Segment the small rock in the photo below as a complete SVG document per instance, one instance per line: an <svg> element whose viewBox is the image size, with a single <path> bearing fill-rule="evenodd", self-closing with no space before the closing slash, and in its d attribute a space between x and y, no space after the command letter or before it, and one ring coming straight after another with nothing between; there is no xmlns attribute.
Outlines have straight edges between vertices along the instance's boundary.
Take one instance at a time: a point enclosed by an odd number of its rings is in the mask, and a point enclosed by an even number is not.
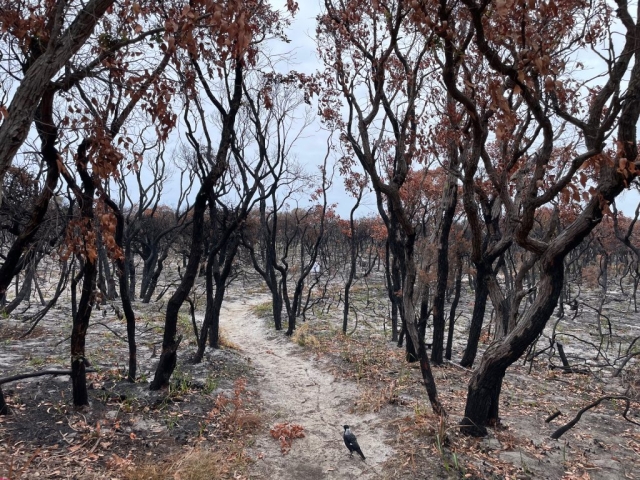
<svg viewBox="0 0 640 480"><path fill-rule="evenodd" d="M481 449L484 451L501 450L502 446L500 442L494 437L486 437L481 443Z"/></svg>

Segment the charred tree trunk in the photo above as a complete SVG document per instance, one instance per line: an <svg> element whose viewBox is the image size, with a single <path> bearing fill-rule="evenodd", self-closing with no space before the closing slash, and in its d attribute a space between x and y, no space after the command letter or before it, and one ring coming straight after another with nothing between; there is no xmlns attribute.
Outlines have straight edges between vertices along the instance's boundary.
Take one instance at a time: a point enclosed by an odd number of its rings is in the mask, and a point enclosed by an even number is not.
<svg viewBox="0 0 640 480"><path fill-rule="evenodd" d="M24 257L25 252L33 242L46 215L52 197L57 186L60 174L58 163L58 152L55 146L58 136L58 130L53 121L53 101L55 92L49 89L43 96L36 114L36 126L42 142L41 151L42 157L47 166L47 174L44 186L42 191L35 201L29 221L23 230L15 240L6 255L6 260L0 268L0 295L4 295L13 278L26 264Z"/></svg>
<svg viewBox="0 0 640 480"><path fill-rule="evenodd" d="M448 179L443 205L442 220L437 248L437 273L436 288L433 301L433 339L431 357L432 363L439 365L443 363L445 322L445 301L448 278L449 264L449 238L457 203L457 177L451 172ZM451 149L450 169L457 169L457 147Z"/></svg>
<svg viewBox="0 0 640 480"><path fill-rule="evenodd" d="M219 348L219 322L221 309L225 293L231 273L233 265L239 246L239 239L236 238L231 241L223 255L224 261L221 270L219 262L216 266L213 273L216 291L213 300L211 326L209 334L209 345L213 348Z"/></svg>
<svg viewBox="0 0 640 480"><path fill-rule="evenodd" d="M78 192L82 221L85 232L83 236L84 246L84 262L82 270L83 280L81 295L77 312L73 319L73 328L71 338L71 379L74 405L78 406L89 405L86 381L85 339L92 311L96 286L97 266L97 245L91 240L94 228L93 223L94 218L93 201L95 189L93 180L87 170L88 160L85 154L89 145L89 140L85 140L79 145L76 164L82 181L82 193Z"/></svg>
<svg viewBox="0 0 640 480"><path fill-rule="evenodd" d="M424 335L420 335L418 326L416 321L415 308L413 302L413 291L416 278L416 268L414 258L414 246L415 236L409 234L404 246L405 254L405 262L406 274L404 278L403 293L403 302L408 340L411 339L412 345L417 346L416 352L419 360L424 383L430 402L435 413L439 415L447 415L438 398L437 389L429 361L424 339Z"/></svg>
<svg viewBox="0 0 640 480"><path fill-rule="evenodd" d="M474 436L486 436L486 427L499 424L499 398L503 379L507 368L521 356L542 331L555 308L562 289L564 273L563 261L558 262L550 262L546 265L538 286L539 291L533 304L512 332L501 342L495 342L486 351L478 367L475 371L469 383L465 415L461 423L464 432Z"/></svg>
<svg viewBox="0 0 640 480"><path fill-rule="evenodd" d="M224 158L218 157L220 165L212 170L204 180L199 191L194 204L191 243L188 263L179 286L171 297L167 305L162 350L153 381L150 385L150 390L158 390L169 383L170 378L177 364L177 350L182 337L177 337L177 326L179 310L189 294L198 274L203 248L204 224L204 215L210 190L223 173Z"/></svg>
<svg viewBox="0 0 640 480"><path fill-rule="evenodd" d="M205 316L198 341L198 349L194 358L194 363L201 363L208 340L209 346L215 349L219 348L219 326L220 314L229 277L232 269L233 263L239 247L240 242L239 237L234 237L219 249L215 248L211 249L207 263L205 275L207 302ZM222 259L222 269L220 264Z"/></svg>
<svg viewBox="0 0 640 480"><path fill-rule="evenodd" d="M159 255L156 245L151 245L147 248L149 249L147 256L143 262L143 268L141 282L140 296L144 303L148 303L151 295L147 295L147 293L151 284L155 265L157 263Z"/></svg>
<svg viewBox="0 0 640 480"><path fill-rule="evenodd" d="M463 268L462 267L462 261L460 257L458 257L456 279L454 289L454 296L451 304L449 316L449 320L448 333L445 356L446 360L451 360L452 354L452 347L455 323L455 316L461 293L462 275Z"/></svg>
<svg viewBox="0 0 640 480"><path fill-rule="evenodd" d="M398 321L399 317L399 298L397 294L400 289L400 278L396 260L395 257L391 257L391 252L389 240L385 241L385 274L388 297L391 304L392 342L398 342L398 347L402 347L402 341L399 335L403 327L401 322Z"/></svg>
<svg viewBox="0 0 640 480"><path fill-rule="evenodd" d="M350 228L349 247L349 270L344 290L343 328L342 326L343 334L347 333L349 311L350 305L350 290L356 274L357 253L358 249L356 238L354 215L360 204L363 192L363 188L361 188L355 204L350 211L349 224Z"/></svg>
<svg viewBox="0 0 640 480"><path fill-rule="evenodd" d="M157 265L147 285L145 293L143 297L143 303L149 303L154 292L157 286L158 280L163 270L164 266L164 261L168 258L169 251L165 250L162 254L157 260Z"/></svg>
<svg viewBox="0 0 640 480"><path fill-rule="evenodd" d="M125 249L126 273L128 277L129 291L129 297L132 301L136 299L136 270L134 254L131 249L130 243L129 242Z"/></svg>
<svg viewBox="0 0 640 480"><path fill-rule="evenodd" d="M137 350L135 332L136 322L130 296L130 287L128 283L127 266L128 259L123 248L124 236L124 217L118 205L109 198L109 196L102 192L106 203L112 210L116 218L116 222L115 239L116 243L121 250L115 260L119 282L119 288L124 314L126 319L128 348L129 352L129 366L127 376L127 380L131 382L135 382L137 371Z"/></svg>
<svg viewBox="0 0 640 480"><path fill-rule="evenodd" d="M486 305L489 292L488 281L489 269L482 263L477 266L474 307L470 324L469 334L467 344L460 365L468 368L473 365L477 352L478 345L484 320Z"/></svg>
<svg viewBox="0 0 640 480"><path fill-rule="evenodd" d="M33 262L29 262L29 265L26 270L22 284L15 298L8 304L2 309L3 314L9 315L26 299L28 300L31 295L31 291L34 278L35 274L35 265L33 265ZM18 278L16 278L16 282L18 282Z"/></svg>
<svg viewBox="0 0 640 480"><path fill-rule="evenodd" d="M219 147L215 157L215 164L203 180L194 203L191 244L188 263L183 277L177 289L168 302L165 321L162 351L150 389L157 390L168 384L177 363L177 350L182 337L177 337L177 325L179 310L187 297L195 281L198 271L203 248L204 224L204 216L206 209L207 201L212 201L211 194L215 185L225 173L227 166L227 156L232 142L236 115L239 108L242 95L243 63L239 59L236 63L233 96L229 108L224 117ZM201 152L197 149L197 154L202 165L208 163L202 156Z"/></svg>

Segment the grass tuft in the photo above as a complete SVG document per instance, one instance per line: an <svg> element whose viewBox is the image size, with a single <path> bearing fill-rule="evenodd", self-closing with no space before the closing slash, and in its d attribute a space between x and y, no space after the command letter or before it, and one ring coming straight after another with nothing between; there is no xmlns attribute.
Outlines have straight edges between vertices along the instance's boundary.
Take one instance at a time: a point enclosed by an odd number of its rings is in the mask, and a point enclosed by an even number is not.
<svg viewBox="0 0 640 480"><path fill-rule="evenodd" d="M126 473L126 480L161 480L170 479L193 480L218 480L234 478L247 478L243 475L251 461L242 448L238 447L222 450L218 450L207 448L197 447L186 453L181 453L163 464L153 463L137 465Z"/></svg>

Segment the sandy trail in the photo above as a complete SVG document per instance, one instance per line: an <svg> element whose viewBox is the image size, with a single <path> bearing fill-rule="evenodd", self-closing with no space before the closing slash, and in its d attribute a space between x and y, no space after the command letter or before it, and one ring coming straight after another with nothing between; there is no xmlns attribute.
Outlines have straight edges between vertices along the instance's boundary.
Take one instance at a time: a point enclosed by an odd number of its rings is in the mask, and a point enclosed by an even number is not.
<svg viewBox="0 0 640 480"><path fill-rule="evenodd" d="M301 349L282 334L273 339L273 334L268 334L264 322L252 313L252 307L269 300L267 296L256 296L250 299L240 299L228 303L221 316L221 325L227 337L242 348L244 354L250 359L256 371L257 385L263 405L266 421L263 432L258 437L252 453L256 456L262 453L264 457L256 463L250 477L289 480L301 480L359 478L365 479L382 478L380 465L393 451L385 442L386 430L380 417L375 414L349 414L350 407L358 396L358 387L354 382L337 379L323 368L322 362L308 357ZM281 453L279 443L269 436L269 428L279 422L298 423L304 427L305 438L294 440L290 453L284 457ZM363 461L356 455L351 459L342 439L342 424L350 424L367 459Z"/></svg>

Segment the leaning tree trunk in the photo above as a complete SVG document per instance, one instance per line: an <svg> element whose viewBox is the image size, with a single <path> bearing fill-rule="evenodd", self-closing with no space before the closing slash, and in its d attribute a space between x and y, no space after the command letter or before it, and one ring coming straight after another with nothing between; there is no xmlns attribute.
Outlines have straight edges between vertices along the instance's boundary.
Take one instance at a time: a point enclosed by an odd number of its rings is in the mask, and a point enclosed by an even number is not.
<svg viewBox="0 0 640 480"><path fill-rule="evenodd" d="M8 107L8 114L0 127L0 185L6 172L11 165L14 157L29 134L34 114L42 98L48 91L46 87L49 83L67 63L72 56L81 48L92 34L96 25L102 16L113 4L115 0L90 0L78 12L74 20L65 28L62 24L72 19L60 20L61 24L59 35L49 41L50 45L44 50L42 54L28 65L23 77L15 91ZM2 199L2 190L0 186L0 203Z"/></svg>
<svg viewBox="0 0 640 480"><path fill-rule="evenodd" d="M158 246L154 244L149 247L150 251L148 256L144 259L143 264L141 283L140 296L144 303L148 303L150 301L151 295L147 296L147 292L151 284L154 270L159 255L157 250Z"/></svg>
<svg viewBox="0 0 640 480"><path fill-rule="evenodd" d="M220 314L224 297L228 283L227 283L232 270L233 263L239 247L239 238L234 238L226 249L221 270L218 263L213 273L216 291L213 300L211 324L209 334L209 344L211 348L219 348L219 332Z"/></svg>
<svg viewBox="0 0 640 480"><path fill-rule="evenodd" d="M170 378L177 364L177 350L182 337L177 335L177 326L179 310L189 294L197 276L203 249L204 223L204 215L209 194L209 189L213 187L218 177L215 173L219 169L214 169L204 180L196 198L194 205L191 243L188 263L181 281L178 287L168 302L167 306L163 339L162 352L156 370L154 378L150 385L150 390L158 390L169 383Z"/></svg>
<svg viewBox="0 0 640 480"><path fill-rule="evenodd" d="M152 295L153 295L156 289L159 278L163 270L164 266L164 261L168 258L169 251L165 250L160 256L157 260L157 265L148 283L145 293L143 297L143 303L150 303Z"/></svg>
<svg viewBox="0 0 640 480"><path fill-rule="evenodd" d="M416 276L416 269L414 257L414 245L415 235L409 235L404 246L405 254L405 270L403 292L404 318L408 336L407 340L411 339L412 344L417 346L417 356L419 360L421 371L427 394L434 412L439 415L447 415L438 397L437 389L429 361L423 334L420 335L415 312L415 308L413 298L413 293Z"/></svg>
<svg viewBox="0 0 640 480"><path fill-rule="evenodd" d="M470 324L469 334L467 344L460 365L467 368L472 366L476 356L483 323L488 295L489 294L488 281L489 269L483 264L476 265L477 270L476 277L476 283L474 307Z"/></svg>
<svg viewBox="0 0 640 480"><path fill-rule="evenodd" d="M486 351L478 367L470 380L464 417L461 422L463 432L475 436L483 436L487 434L486 427L499 424L499 398L503 379L507 368L522 355L543 330L548 320L556 307L563 283L564 269L562 259L558 262L548 262L541 274L541 278L538 284L538 294L533 304L527 311L514 330L500 342L493 343Z"/></svg>
<svg viewBox="0 0 640 480"><path fill-rule="evenodd" d="M31 295L32 285L34 280L36 268L30 261L30 264L27 268L22 285L15 298L1 310L3 314L8 315L14 311L25 299L29 299Z"/></svg>
<svg viewBox="0 0 640 480"><path fill-rule="evenodd" d="M48 88L38 107L36 118L36 126L42 142L41 151L42 157L47 166L47 173L44 186L40 194L35 200L29 221L18 237L14 241L6 255L5 261L0 269L0 295L4 295L13 278L20 270L22 266L26 265L25 258L27 249L33 243L48 210L50 201L56 189L60 174L58 162L58 152L55 146L58 139L58 130L55 126L53 119L53 103L55 92Z"/></svg>
<svg viewBox="0 0 640 480"><path fill-rule="evenodd" d="M462 267L462 261L460 256L458 256L456 277L454 289L454 297L450 306L449 321L448 333L445 356L446 360L451 360L452 354L452 347L455 323L455 316L461 293L462 275L463 268Z"/></svg>

